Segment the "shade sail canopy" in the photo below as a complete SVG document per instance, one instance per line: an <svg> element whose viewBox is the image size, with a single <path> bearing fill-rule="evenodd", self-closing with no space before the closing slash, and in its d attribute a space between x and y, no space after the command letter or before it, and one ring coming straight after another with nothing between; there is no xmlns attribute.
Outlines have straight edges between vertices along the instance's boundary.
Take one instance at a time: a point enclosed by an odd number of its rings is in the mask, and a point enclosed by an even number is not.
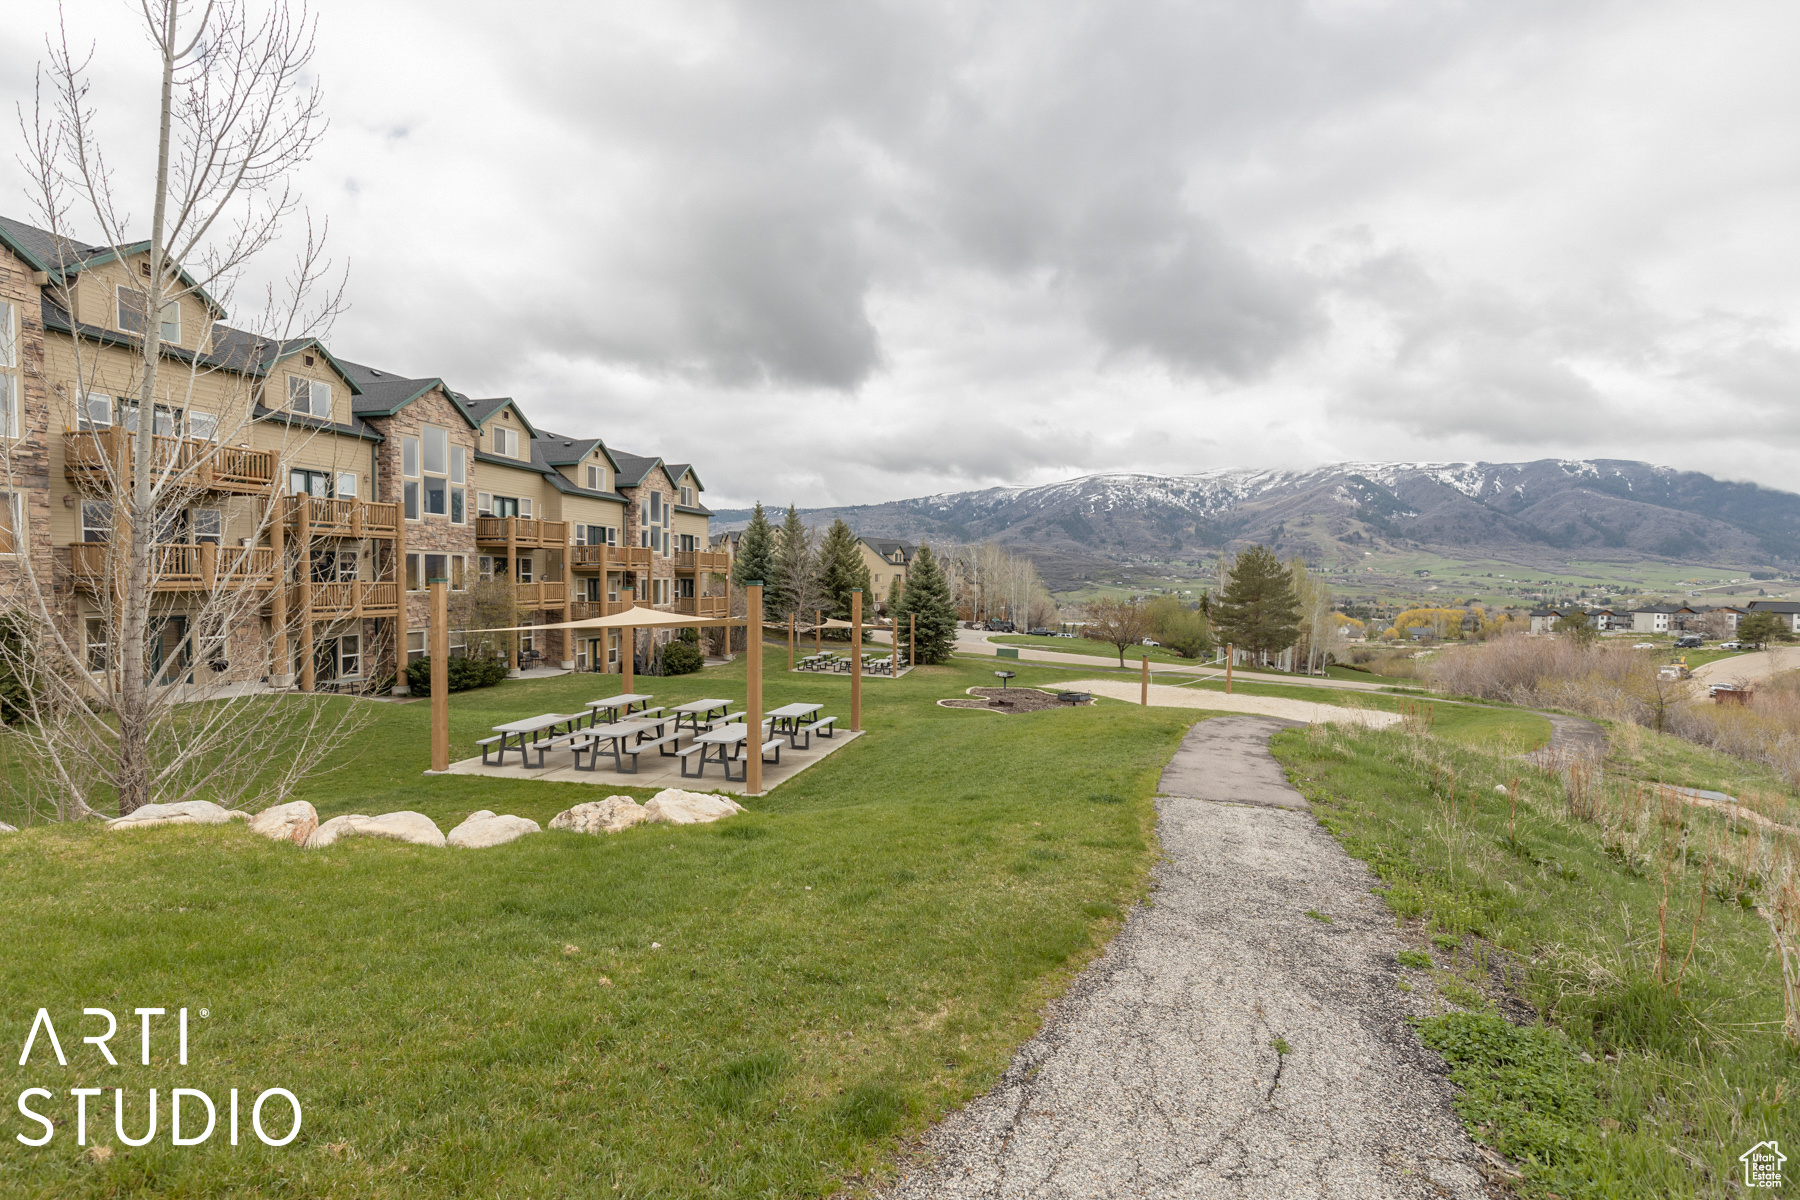
<svg viewBox="0 0 1800 1200"><path fill-rule="evenodd" d="M816 629L849 629L854 628L852 622L831 618L827 618L822 621L814 624L797 627L797 632L810 632Z"/></svg>
<svg viewBox="0 0 1800 1200"><path fill-rule="evenodd" d="M604 630L628 628L689 628L699 626L742 625L745 618L704 618L635 606L627 611L602 617L568 622L463 630L469 633L541 631L548 630Z"/></svg>

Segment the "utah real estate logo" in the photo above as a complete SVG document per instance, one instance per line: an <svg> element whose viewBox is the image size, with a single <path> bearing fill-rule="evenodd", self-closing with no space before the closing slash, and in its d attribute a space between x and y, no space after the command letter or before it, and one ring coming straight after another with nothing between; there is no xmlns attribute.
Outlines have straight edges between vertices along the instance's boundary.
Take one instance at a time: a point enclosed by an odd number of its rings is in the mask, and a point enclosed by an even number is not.
<svg viewBox="0 0 1800 1200"><path fill-rule="evenodd" d="M1782 1166L1786 1157L1780 1152L1778 1141L1770 1140L1756 1144L1739 1157L1744 1169L1744 1187L1749 1188L1776 1188L1782 1185Z"/></svg>

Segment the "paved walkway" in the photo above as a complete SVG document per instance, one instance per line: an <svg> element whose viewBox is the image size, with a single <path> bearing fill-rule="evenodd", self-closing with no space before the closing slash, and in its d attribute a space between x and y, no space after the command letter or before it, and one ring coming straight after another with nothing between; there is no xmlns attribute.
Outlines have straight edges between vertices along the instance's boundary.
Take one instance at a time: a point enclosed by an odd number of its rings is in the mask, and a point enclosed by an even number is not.
<svg viewBox="0 0 1800 1200"><path fill-rule="evenodd" d="M1395 954L1403 948L1386 907L1369 892L1375 878L1318 827L1265 748L1281 721L1225 716L1195 725L1163 775L1159 830L1169 860L1158 870L1154 905L1137 909L1104 954L1052 1008L1045 1029L1024 1046L996 1088L946 1120L925 1139L928 1161L889 1190L892 1200L936 1198L1215 1197L1473 1198L1485 1196L1474 1149L1449 1108L1451 1093L1438 1058L1421 1047L1405 1018L1423 1012L1423 994L1397 991ZM1304 915L1308 908L1333 917L1328 924Z"/></svg>
<svg viewBox="0 0 1800 1200"><path fill-rule="evenodd" d="M1326 704L1296 699L1220 692L1176 685L1150 684L1149 701L1151 707L1177 707L1254 714L1307 724L1334 721L1358 724L1379 728L1400 722L1403 718L1399 713ZM1059 684L1059 689L1080 691L1135 703L1140 702L1142 684L1123 680L1094 678Z"/></svg>
<svg viewBox="0 0 1800 1200"><path fill-rule="evenodd" d="M1692 674L1695 679L1703 683L1727 683L1745 685L1761 682L1779 671L1800 669L1800 648L1790 647L1752 652L1714 661L1695 668Z"/></svg>

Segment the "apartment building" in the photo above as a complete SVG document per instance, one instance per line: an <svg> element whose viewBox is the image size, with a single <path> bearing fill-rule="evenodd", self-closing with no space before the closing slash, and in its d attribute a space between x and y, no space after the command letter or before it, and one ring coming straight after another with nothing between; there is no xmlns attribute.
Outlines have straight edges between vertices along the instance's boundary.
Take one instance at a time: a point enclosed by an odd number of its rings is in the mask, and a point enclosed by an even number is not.
<svg viewBox="0 0 1800 1200"><path fill-rule="evenodd" d="M892 585L896 580L904 587L907 572L917 551L915 544L896 539L869 537L859 537L857 547L864 564L869 570L873 597L877 605L884 608Z"/></svg>
<svg viewBox="0 0 1800 1200"><path fill-rule="evenodd" d="M426 651L429 580L444 577L455 594L496 579L510 584L519 624L550 624L619 610L635 601L703 616L727 603L707 545L708 512L693 468L629 455L630 472L599 437L566 437L535 428L513 398L471 399L443 381L342 360L317 339L263 340L226 325L223 310L198 290L158 313L167 378L152 416L158 462L200 463L157 545L154 576L161 670L171 682L267 682L272 688L367 688ZM0 500L0 580L22 578L21 555L54 589L56 614L86 646L90 669L107 670L105 590L118 571L110 490L125 485L140 415L142 310L139 279L150 274L147 246L102 247L61 240L21 222L0 218L0 431L9 449ZM515 639L507 652L513 666L555 663L571 669L618 670L620 646L548 631ZM216 597L227 585L256 593L258 602L220 622Z"/></svg>

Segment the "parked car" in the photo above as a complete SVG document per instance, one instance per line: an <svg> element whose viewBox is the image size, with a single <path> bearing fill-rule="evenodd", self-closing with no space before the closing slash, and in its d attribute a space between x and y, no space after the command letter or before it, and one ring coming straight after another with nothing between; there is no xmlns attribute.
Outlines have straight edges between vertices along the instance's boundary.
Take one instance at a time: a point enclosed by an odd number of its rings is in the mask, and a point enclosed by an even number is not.
<svg viewBox="0 0 1800 1200"><path fill-rule="evenodd" d="M1160 647L1160 643L1150 638L1143 638L1141 644L1148 647Z"/></svg>
<svg viewBox="0 0 1800 1200"><path fill-rule="evenodd" d="M1079 636L1073 633L1061 632L1053 635L1060 638L1075 639Z"/></svg>
<svg viewBox="0 0 1800 1200"><path fill-rule="evenodd" d="M1014 622L1002 620L988 620L983 627L989 632L1014 633L1016 629Z"/></svg>
<svg viewBox="0 0 1800 1200"><path fill-rule="evenodd" d="M1676 638L1673 644L1675 649L1690 649L1699 648L1702 644L1703 640L1698 634L1685 634Z"/></svg>
<svg viewBox="0 0 1800 1200"><path fill-rule="evenodd" d="M1750 644L1737 641L1729 641L1721 644L1720 649L1731 650L1742 650L1750 648Z"/></svg>
<svg viewBox="0 0 1800 1200"><path fill-rule="evenodd" d="M1029 636L1038 636L1045 637L1054 636L1053 631L1043 627L1038 627L1029 631Z"/></svg>
<svg viewBox="0 0 1800 1200"><path fill-rule="evenodd" d="M1656 649L1656 645L1653 643L1644 642L1635 644L1634 649Z"/></svg>

